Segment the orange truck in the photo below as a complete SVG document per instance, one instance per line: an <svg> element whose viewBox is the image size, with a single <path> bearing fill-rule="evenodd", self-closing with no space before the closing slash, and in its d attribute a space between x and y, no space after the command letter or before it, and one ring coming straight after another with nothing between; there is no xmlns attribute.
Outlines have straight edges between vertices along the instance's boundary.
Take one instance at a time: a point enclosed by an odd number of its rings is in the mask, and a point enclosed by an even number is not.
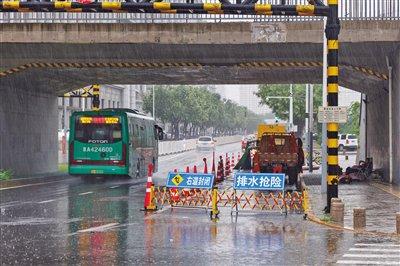
<svg viewBox="0 0 400 266"><path fill-rule="evenodd" d="M279 124L263 124L258 126L257 139L253 144L248 146L241 160L235 169L242 170L252 170L252 172L271 173L285 173L288 179L288 185L293 186L297 185L298 174L302 166L300 150L298 146L298 142L294 133L289 131L287 134L285 125ZM251 169L248 168L251 164Z"/></svg>

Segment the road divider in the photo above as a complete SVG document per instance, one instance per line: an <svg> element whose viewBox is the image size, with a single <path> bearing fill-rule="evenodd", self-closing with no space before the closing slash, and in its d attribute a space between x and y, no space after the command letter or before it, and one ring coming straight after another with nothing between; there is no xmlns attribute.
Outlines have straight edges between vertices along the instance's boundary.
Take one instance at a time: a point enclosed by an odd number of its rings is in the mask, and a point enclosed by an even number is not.
<svg viewBox="0 0 400 266"><path fill-rule="evenodd" d="M196 145L197 139L186 139L188 140L171 141L167 141L159 142L159 156L171 155L172 154L180 153L196 149ZM236 136L231 136L217 137L215 138L217 147L218 146L233 143L238 142L242 139L240 135L234 135Z"/></svg>

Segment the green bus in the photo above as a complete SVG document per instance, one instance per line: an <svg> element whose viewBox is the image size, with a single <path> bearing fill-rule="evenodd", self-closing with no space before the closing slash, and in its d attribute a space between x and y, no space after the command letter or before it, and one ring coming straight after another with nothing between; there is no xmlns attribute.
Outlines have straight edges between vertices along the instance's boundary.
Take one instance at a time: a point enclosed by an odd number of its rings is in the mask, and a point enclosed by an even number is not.
<svg viewBox="0 0 400 266"><path fill-rule="evenodd" d="M131 109L115 108L117 109L102 109L98 111L81 111L75 112L71 115L70 120L69 157L68 170L70 175L75 175L84 177L97 176L119 176L142 177L146 176L147 172L147 165L151 162L154 166L154 171L157 171L158 159L158 140L163 139L163 132L161 128L155 124L154 119Z"/></svg>

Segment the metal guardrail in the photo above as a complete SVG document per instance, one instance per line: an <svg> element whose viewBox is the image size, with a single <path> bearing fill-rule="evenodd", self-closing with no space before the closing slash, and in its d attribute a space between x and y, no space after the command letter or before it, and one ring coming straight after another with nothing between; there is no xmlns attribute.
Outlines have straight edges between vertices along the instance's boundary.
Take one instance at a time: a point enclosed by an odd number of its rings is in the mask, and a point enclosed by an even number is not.
<svg viewBox="0 0 400 266"><path fill-rule="evenodd" d="M285 21L307 21L322 20L322 17L308 17L266 16L222 14L218 15L204 14L159 14L137 13L67 13L63 12L57 13L46 13L42 12L32 13L0 13L0 22L3 23L200 23L244 22ZM339 18L342 20L400 20L400 0L340 0L339 9ZM285 1L287 5L308 4L308 0L259 0L259 4L271 4L278 5ZM220 2L217 0L208 0L204 1L198 0L167 0L164 2L185 3L188 1L196 3L200 3L204 2L211 3ZM230 0L239 3L243 0Z"/></svg>

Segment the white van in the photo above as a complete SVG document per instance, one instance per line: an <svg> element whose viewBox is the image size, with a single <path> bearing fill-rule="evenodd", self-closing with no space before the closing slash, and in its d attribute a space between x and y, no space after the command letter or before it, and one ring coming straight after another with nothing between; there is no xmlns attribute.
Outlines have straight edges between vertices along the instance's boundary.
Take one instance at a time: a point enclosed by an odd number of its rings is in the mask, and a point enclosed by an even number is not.
<svg viewBox="0 0 400 266"><path fill-rule="evenodd" d="M358 140L356 135L352 134L339 134L339 143L338 147L340 151L345 150L343 149L350 150L356 150L358 147Z"/></svg>

